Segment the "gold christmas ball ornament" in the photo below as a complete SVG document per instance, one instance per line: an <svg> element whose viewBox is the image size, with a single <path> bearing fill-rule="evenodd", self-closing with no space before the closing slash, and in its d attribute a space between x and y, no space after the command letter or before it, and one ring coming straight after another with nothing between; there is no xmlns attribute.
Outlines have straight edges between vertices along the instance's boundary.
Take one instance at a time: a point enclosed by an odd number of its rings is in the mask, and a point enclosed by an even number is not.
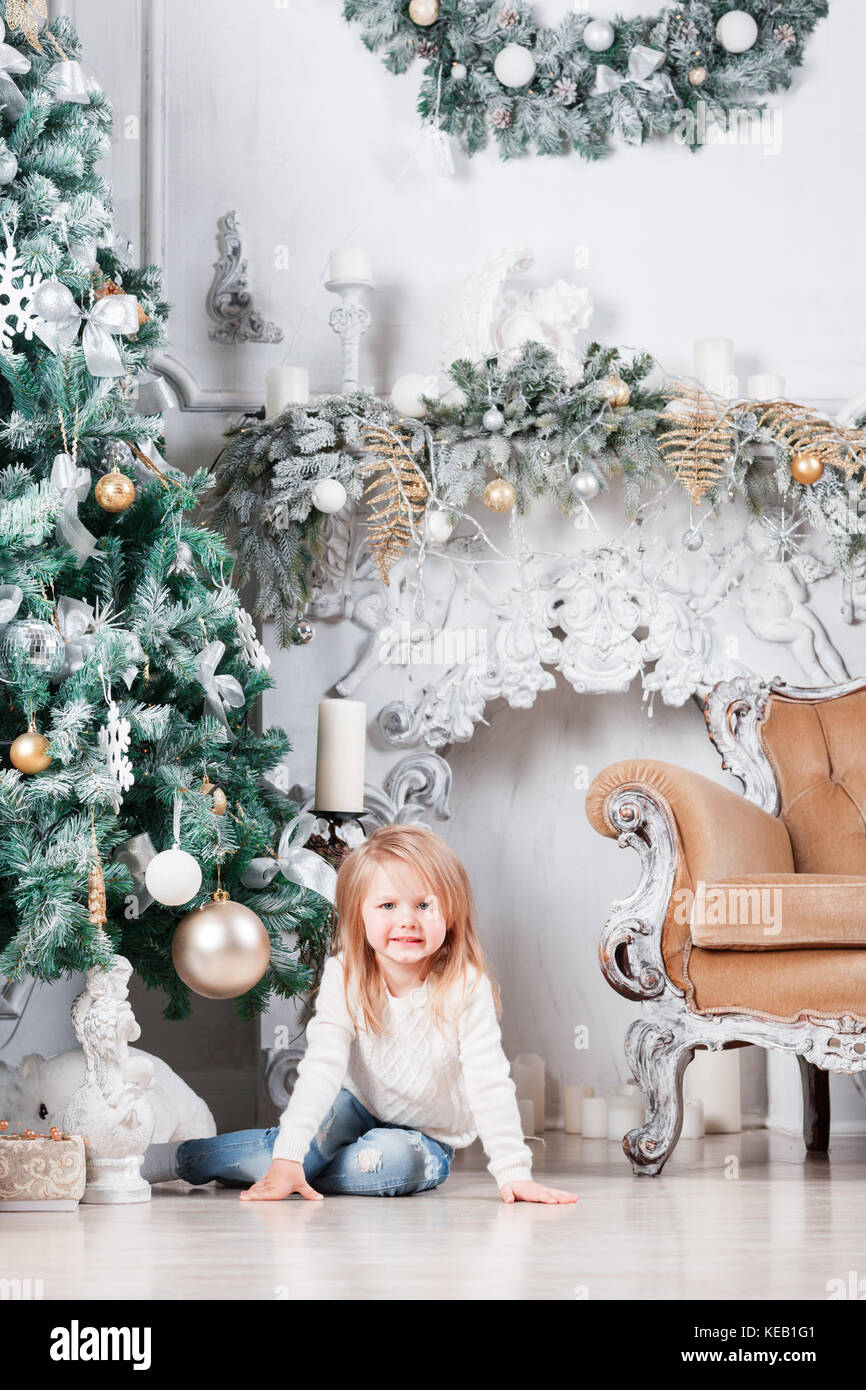
<svg viewBox="0 0 866 1390"><path fill-rule="evenodd" d="M427 27L435 23L439 17L439 0L411 0L408 11L410 19L418 26Z"/></svg>
<svg viewBox="0 0 866 1390"><path fill-rule="evenodd" d="M238 997L257 984L267 970L270 960L270 939L262 921L250 908L231 900L225 891L219 889L209 901L186 915L177 926L172 945L172 958L177 973L193 992L205 998L226 999Z"/></svg>
<svg viewBox="0 0 866 1390"><path fill-rule="evenodd" d="M624 380L612 374L608 379L601 384L600 391L601 397L614 407L620 407L628 405L630 401L630 389Z"/></svg>
<svg viewBox="0 0 866 1390"><path fill-rule="evenodd" d="M814 453L804 452L795 455L792 459L790 467L791 474L795 480L804 485L812 485L820 479L824 471L824 464L821 458Z"/></svg>
<svg viewBox="0 0 866 1390"><path fill-rule="evenodd" d="M698 65L690 70L688 76L688 80L693 87L698 87L703 85L707 80L709 74L705 67Z"/></svg>
<svg viewBox="0 0 866 1390"><path fill-rule="evenodd" d="M515 489L511 483L501 478L497 478L490 481L484 489L483 500L486 507L493 512L502 513L509 511L514 507L516 499Z"/></svg>
<svg viewBox="0 0 866 1390"><path fill-rule="evenodd" d="M113 470L99 479L94 490L95 499L101 508L112 513L118 513L127 509L135 499L135 486L131 479L117 470Z"/></svg>
<svg viewBox="0 0 866 1390"><path fill-rule="evenodd" d="M31 721L26 733L20 735L11 743L9 758L14 767L23 773L32 775L45 770L52 762L49 750L49 742L37 729L35 723Z"/></svg>

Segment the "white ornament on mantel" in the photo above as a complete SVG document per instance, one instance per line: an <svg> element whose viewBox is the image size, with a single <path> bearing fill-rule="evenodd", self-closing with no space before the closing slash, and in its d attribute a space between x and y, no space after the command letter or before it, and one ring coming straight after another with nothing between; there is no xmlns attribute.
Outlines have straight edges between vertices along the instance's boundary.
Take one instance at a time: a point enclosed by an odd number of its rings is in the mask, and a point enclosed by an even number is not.
<svg viewBox="0 0 866 1390"><path fill-rule="evenodd" d="M32 307L33 293L42 282L42 276L23 273L23 262L7 230L5 247L0 250L0 351L11 352L14 336L21 335L27 340L32 340L36 328L45 326L42 318Z"/></svg>
<svg viewBox="0 0 866 1390"><path fill-rule="evenodd" d="M538 342L550 348L571 385L582 379L583 358L575 336L589 327L594 311L592 296L586 288L558 279L545 288L533 290L509 288L508 281L533 269L535 255L526 247L504 248L488 258L448 294L440 319L439 363L443 373L460 358L478 362L494 354L505 367L517 360L525 343Z"/></svg>
<svg viewBox="0 0 866 1390"><path fill-rule="evenodd" d="M328 478L321 478L315 484L311 491L311 500L314 507L325 514L331 514L337 512L345 505L347 498L346 489L338 479Z"/></svg>
<svg viewBox="0 0 866 1390"><path fill-rule="evenodd" d="M391 404L398 413L406 417L420 419L426 415L426 408L421 398L425 396L435 400L439 396L439 378L434 374L407 373L396 380L391 391Z"/></svg>
<svg viewBox="0 0 866 1390"><path fill-rule="evenodd" d="M454 528L447 515L441 508L429 506L425 514L424 528L426 536L431 543L438 544L444 544L450 537Z"/></svg>
<svg viewBox="0 0 866 1390"><path fill-rule="evenodd" d="M150 1201L151 1186L140 1174L140 1163L154 1132L154 1115L145 1091L152 1078L140 1064L132 1067L128 1044L140 1037L140 1029L127 998L131 965L123 956L113 955L109 967L95 966L87 972L85 989L76 999L72 1008L72 1023L85 1056L86 1070L84 1083L72 1094L63 1116L63 1131L87 1135L87 1185L82 1202L94 1204L124 1204Z"/></svg>
<svg viewBox="0 0 866 1390"><path fill-rule="evenodd" d="M615 31L613 25L604 20L591 20L584 29L583 38L584 45L592 52L604 52L611 48L615 40Z"/></svg>
<svg viewBox="0 0 866 1390"><path fill-rule="evenodd" d="M512 43L506 45L497 55L494 61L494 71L497 78L504 86L513 89L525 88L532 80L536 71L536 63L531 51L523 45Z"/></svg>

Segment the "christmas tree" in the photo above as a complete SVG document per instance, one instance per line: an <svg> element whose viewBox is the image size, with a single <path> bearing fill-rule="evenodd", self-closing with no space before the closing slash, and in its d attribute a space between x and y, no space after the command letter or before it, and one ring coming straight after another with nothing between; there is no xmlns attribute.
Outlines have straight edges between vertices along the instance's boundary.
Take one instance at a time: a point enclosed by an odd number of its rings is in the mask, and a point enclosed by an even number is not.
<svg viewBox="0 0 866 1390"><path fill-rule="evenodd" d="M107 97L80 67L80 42L67 18L44 22L44 5L6 1L0 89L0 619L0 752L0 972L49 980L126 955L147 983L166 991L168 1018L189 1013L189 991L172 966L171 943L180 919L220 887L263 920L272 946L268 971L237 1003L243 1017L261 1011L272 991L288 996L310 986L324 949L332 912L328 899L278 873L272 846L298 810L270 777L291 747L282 728L254 731L253 706L271 682L265 655L230 583L232 558L223 539L195 520L211 482L205 470L189 477L164 462L161 416L140 413L135 387L155 346L164 341L167 312L156 268L134 269L116 245L110 189L96 167L109 148L111 113ZM182 907L164 907L143 890L142 875L151 855L170 849L178 828L180 846L202 866L201 889ZM270 872L252 869L255 858L270 859Z"/></svg>

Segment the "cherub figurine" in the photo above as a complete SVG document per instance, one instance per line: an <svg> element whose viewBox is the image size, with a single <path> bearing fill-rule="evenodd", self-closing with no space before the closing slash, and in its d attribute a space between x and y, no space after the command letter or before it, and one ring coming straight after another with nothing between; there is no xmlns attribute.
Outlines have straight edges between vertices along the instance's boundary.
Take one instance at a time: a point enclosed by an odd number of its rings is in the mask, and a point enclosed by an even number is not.
<svg viewBox="0 0 866 1390"><path fill-rule="evenodd" d="M761 518L749 523L743 539L734 548L730 562L723 567L704 593L690 600L690 606L696 613L707 614L737 586L747 626L752 633L764 641L788 645L810 684L842 683L850 678L844 663L818 618L807 606L809 584L833 573L833 568L811 554L800 553L784 558L790 545L783 515L778 522Z"/></svg>

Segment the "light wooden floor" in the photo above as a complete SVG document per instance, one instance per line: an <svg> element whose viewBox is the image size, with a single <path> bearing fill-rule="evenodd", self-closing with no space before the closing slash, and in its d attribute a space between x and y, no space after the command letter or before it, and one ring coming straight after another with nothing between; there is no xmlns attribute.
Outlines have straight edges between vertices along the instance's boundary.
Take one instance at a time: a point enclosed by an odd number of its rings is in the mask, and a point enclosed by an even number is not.
<svg viewBox="0 0 866 1390"><path fill-rule="evenodd" d="M478 1144L458 1155L450 1177L440 1190L400 1199L330 1197L314 1205L296 1197L279 1204L241 1204L232 1190L171 1183L155 1187L151 1204L116 1208L81 1206L75 1214L0 1214L0 1278L42 1278L44 1298L233 1299L483 1299L522 1300L731 1298L826 1300L828 1280L866 1277L866 1138L835 1139L829 1159L807 1157L799 1140L759 1130L681 1143L660 1178L635 1178L618 1145L548 1131L545 1149L533 1142L536 1177L580 1193L580 1203L567 1207L502 1204Z"/></svg>

